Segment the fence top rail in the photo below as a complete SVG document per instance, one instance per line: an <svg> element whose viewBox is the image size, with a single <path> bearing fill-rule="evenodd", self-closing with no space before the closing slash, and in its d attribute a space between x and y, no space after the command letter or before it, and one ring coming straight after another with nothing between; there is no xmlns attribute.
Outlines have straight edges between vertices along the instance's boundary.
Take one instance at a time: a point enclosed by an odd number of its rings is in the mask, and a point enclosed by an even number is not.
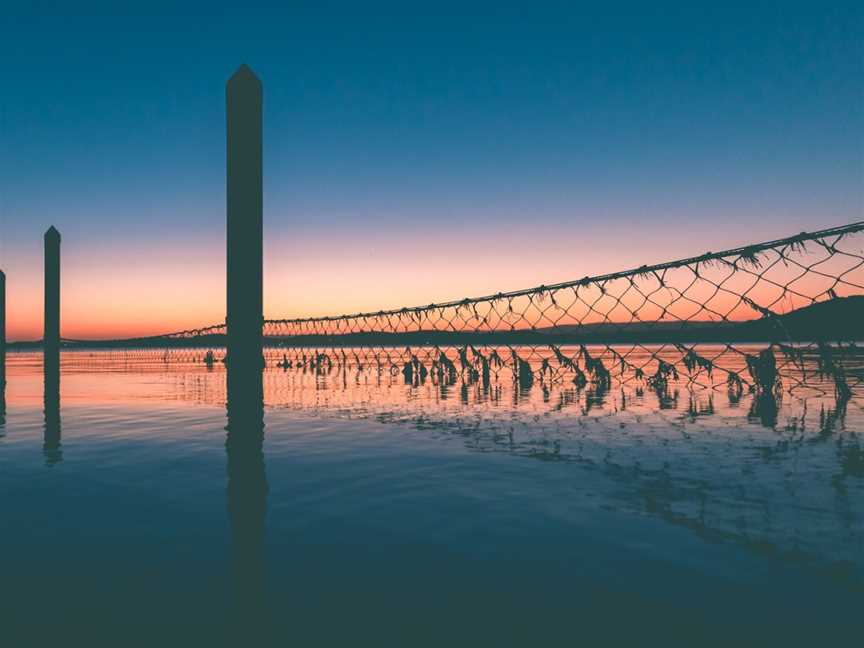
<svg viewBox="0 0 864 648"><path fill-rule="evenodd" d="M426 311L431 309L459 307L484 302L495 301L574 287L607 282L612 280L662 271L670 269L734 257L750 263L755 262L755 255L766 250L794 246L831 237L838 237L831 245L837 244L844 235L864 230L864 221L857 221L849 224L811 232L802 232L793 236L734 248L719 252L707 252L701 255L652 265L645 265L627 270L599 275L589 276L574 280L484 296L424 305L371 312L303 318L267 319L265 323L276 324L299 324L340 320L370 318ZM221 325L202 330L217 329Z"/></svg>

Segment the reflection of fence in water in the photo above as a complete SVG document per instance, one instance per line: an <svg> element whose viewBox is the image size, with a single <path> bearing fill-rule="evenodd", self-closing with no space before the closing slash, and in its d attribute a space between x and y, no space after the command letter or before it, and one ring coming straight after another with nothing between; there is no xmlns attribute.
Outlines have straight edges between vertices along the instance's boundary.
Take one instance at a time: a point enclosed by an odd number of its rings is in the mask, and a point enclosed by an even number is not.
<svg viewBox="0 0 864 648"><path fill-rule="evenodd" d="M864 352L854 345L842 346L817 345L673 344L669 345L490 346L436 347L298 347L268 348L265 353L268 367L321 375L364 372L402 377L407 384L420 384L429 381L435 384L499 384L509 381L524 389L564 384L604 392L621 383L661 393L672 387L722 390L737 398L747 393L833 394L843 399L855 396L864 388ZM173 348L167 349L119 349L95 352L81 351L64 353L64 368L90 364L107 371L112 367L157 367L174 362L220 366L221 349Z"/></svg>
<svg viewBox="0 0 864 648"><path fill-rule="evenodd" d="M714 541L730 542L796 562L811 562L862 584L861 548L864 543L864 445L856 432L864 427L864 410L832 395L801 398L787 396L767 409L759 394L744 394L740 399L722 391L668 387L660 391L625 384L604 392L595 386L537 385L526 391L510 380L485 386L480 382L405 384L404 377L369 372L338 371L327 374L298 371L265 373L265 389L269 403L304 413L364 417L420 430L424 434L456 439L472 451L512 454L536 460L578 463L580 492L590 492L594 506L657 517ZM602 481L589 481L594 474Z"/></svg>
<svg viewBox="0 0 864 648"><path fill-rule="evenodd" d="M293 348L271 353L270 361L285 369L300 369L325 374L346 367L352 370L369 368L379 372L399 373L408 383L417 384L430 380L436 383L487 383L511 380L523 388L570 382L580 388L593 385L596 389L607 390L616 384L642 385L658 392L674 385L707 388L724 388L739 397L746 392L777 392L807 389L815 393L835 393L844 397L852 396L853 388L861 387L864 356L856 347L820 345L672 345L487 346L390 348Z"/></svg>
<svg viewBox="0 0 864 648"><path fill-rule="evenodd" d="M404 359L418 355L415 350L387 349L384 356L365 348L337 349L336 361L322 362L319 349L296 349L272 358L264 375L266 404L351 412L368 412L409 417L424 409L434 414L465 415L465 406L481 410L559 412L567 416L596 415L620 411L657 410L691 418L715 416L731 420L749 417L773 428L809 403L811 416L818 412L815 406L837 409L851 400L835 396L831 376L819 376L818 358L806 358L802 372L807 375L807 388L792 393L764 394L731 388L728 383L716 381L710 389L702 382L707 372L684 375L668 381L637 380L625 372L623 381L613 374L610 381L577 382L570 373L566 376L540 370L544 361L555 356L551 349L530 349L532 369L539 377L529 387L513 376L510 367L492 368L487 379L458 369L459 349L424 349L420 356L425 362L442 352L451 357L457 372L405 372ZM224 404L224 365L216 363L209 367L201 362L201 349L195 362L173 363L149 352L72 352L63 354L63 371L162 373L174 380L188 382L189 387L174 385L180 394L192 389L203 392L190 401ZM728 370L746 371L744 355L729 354L724 361ZM853 396L864 396L860 383L853 383ZM851 398L852 408L860 408L861 398ZM704 353L721 352L723 347L709 347ZM861 358L843 360L851 368ZM519 348L519 353L528 358L530 351ZM564 348L562 352L578 352L572 348ZM284 362L283 357L296 360Z"/></svg>
<svg viewBox="0 0 864 648"><path fill-rule="evenodd" d="M286 371L271 369L264 373L265 400L273 408L294 410L303 414L375 420L430 435L454 440L475 452L509 454L537 460L575 463L579 468L580 492L591 492L594 506L657 517L713 540L742 544L756 551L768 551L793 561L825 563L838 573L854 574L861 569L860 549L864 540L864 445L856 431L864 428L864 409L832 395L803 398L783 396L770 419L759 408L759 395L746 393L736 401L725 391L671 387L662 394L630 384L604 392L590 385L580 390L575 385L539 384L526 391L510 380L485 386L479 382L405 384L404 375L371 371L290 369ZM200 381L179 376L190 398L202 397ZM215 382L207 395L213 398L223 386L224 373L218 370L205 374Z"/></svg>

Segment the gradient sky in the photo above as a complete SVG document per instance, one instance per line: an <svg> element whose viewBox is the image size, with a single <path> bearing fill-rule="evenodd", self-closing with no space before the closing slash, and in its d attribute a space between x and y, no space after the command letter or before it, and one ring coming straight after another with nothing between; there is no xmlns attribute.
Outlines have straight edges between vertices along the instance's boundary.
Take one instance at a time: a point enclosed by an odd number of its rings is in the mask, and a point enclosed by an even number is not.
<svg viewBox="0 0 864 648"><path fill-rule="evenodd" d="M139 3L21 3L0 11L0 267L7 272L8 333L11 340L41 337L42 232L53 223L63 234L63 336L75 338L150 334L224 320L224 82L242 62L253 66L265 90L265 316L288 317L396 307L549 283L864 219L864 10L858 2L691 3L287 3L279 10L249 1L240 3Z"/></svg>

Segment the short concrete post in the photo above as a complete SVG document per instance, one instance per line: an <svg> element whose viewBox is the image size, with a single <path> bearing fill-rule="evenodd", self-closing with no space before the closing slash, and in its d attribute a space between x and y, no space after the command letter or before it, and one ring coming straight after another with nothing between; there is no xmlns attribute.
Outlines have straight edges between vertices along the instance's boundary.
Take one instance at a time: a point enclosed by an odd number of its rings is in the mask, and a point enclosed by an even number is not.
<svg viewBox="0 0 864 648"><path fill-rule="evenodd" d="M43 351L46 362L54 360L59 361L60 337L60 251L61 237L59 232L52 226L45 232L44 239L44 318Z"/></svg>
<svg viewBox="0 0 864 648"><path fill-rule="evenodd" d="M5 385L5 372L6 350L6 279L4 271L0 271L0 391Z"/></svg>

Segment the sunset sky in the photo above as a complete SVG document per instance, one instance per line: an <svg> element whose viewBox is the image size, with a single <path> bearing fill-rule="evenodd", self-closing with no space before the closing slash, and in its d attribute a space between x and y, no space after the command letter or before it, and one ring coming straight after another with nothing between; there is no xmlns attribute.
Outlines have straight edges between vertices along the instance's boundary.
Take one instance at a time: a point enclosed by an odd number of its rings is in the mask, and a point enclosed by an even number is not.
<svg viewBox="0 0 864 648"><path fill-rule="evenodd" d="M42 233L52 224L62 232L62 334L74 338L153 334L225 320L225 166L224 83L241 62L250 64L265 85L265 316L321 315L427 303L572 279L864 219L864 10L858 2L718 3L712 10L683 3L388 3L287 3L279 10L254 2L226 3L143 3L21 3L0 12L0 266L7 274L8 335L11 340L40 338L42 311Z"/></svg>

